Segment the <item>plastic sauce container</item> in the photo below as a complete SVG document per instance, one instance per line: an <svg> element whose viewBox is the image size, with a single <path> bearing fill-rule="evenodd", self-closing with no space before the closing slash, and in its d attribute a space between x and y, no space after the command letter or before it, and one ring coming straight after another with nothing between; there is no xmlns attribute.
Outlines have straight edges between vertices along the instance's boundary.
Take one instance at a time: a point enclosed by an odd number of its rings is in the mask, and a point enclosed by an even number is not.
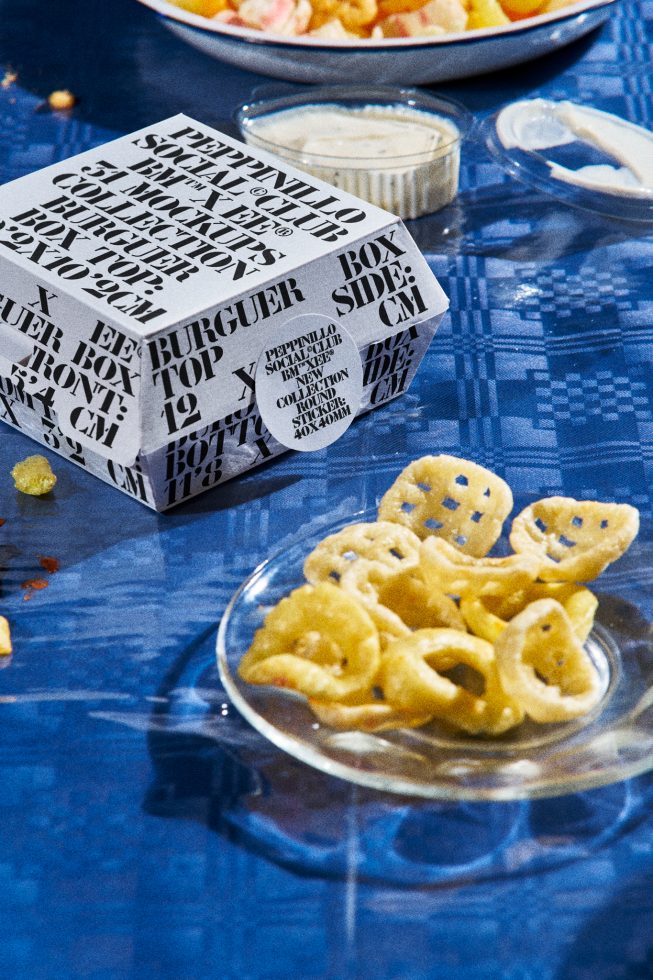
<svg viewBox="0 0 653 980"><path fill-rule="evenodd" d="M298 168L403 218L413 218L439 210L451 202L457 195L461 144L470 128L471 117L462 106L450 100L425 94L413 89L400 89L382 86L328 86L253 101L242 105L234 117L244 141L286 159Z"/></svg>

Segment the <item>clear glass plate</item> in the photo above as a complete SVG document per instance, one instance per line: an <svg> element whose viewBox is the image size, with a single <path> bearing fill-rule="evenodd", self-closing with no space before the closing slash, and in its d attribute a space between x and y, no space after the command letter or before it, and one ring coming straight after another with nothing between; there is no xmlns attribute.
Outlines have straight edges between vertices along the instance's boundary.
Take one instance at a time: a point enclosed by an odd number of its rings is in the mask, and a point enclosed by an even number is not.
<svg viewBox="0 0 653 980"><path fill-rule="evenodd" d="M310 527L255 570L235 593L221 621L217 641L218 668L226 691L241 714L270 741L293 756L318 769L351 782L389 792L448 800L507 800L560 795L616 782L653 768L653 647L648 606L653 565L651 524L644 524L629 552L591 585L599 600L595 625L585 646L600 672L603 689L602 701L588 717L566 724L539 725L527 722L503 736L490 739L453 734L435 722L421 728L375 734L336 731L318 722L301 695L282 689L247 684L237 675L238 664L269 609L303 581L303 560L319 540L351 522L374 519L374 512L361 512L329 524Z"/></svg>

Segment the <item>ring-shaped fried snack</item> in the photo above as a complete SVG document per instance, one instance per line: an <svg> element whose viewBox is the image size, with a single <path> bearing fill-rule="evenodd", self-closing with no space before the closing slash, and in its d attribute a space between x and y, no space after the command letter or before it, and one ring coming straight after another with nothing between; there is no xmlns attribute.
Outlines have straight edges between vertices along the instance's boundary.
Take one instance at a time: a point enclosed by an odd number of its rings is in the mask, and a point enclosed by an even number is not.
<svg viewBox="0 0 653 980"><path fill-rule="evenodd" d="M586 714L597 704L601 696L600 677L591 659L574 633L571 623L563 607L554 599L540 599L531 603L520 613L512 619L495 643L495 648L500 678L504 689L522 705L526 713L535 721L544 723L564 721Z"/></svg>
<svg viewBox="0 0 653 980"><path fill-rule="evenodd" d="M493 644L507 626L507 622L492 609L494 596L476 596L472 594L460 598L460 611L470 632L488 642Z"/></svg>
<svg viewBox="0 0 653 980"><path fill-rule="evenodd" d="M611 563L623 555L637 534L639 527L639 514L637 509L627 504L605 503L590 501L577 501L572 498L554 496L537 501L527 507L513 520L509 538L513 550L518 553L539 555L542 561L539 577L545 581L585 582L593 580Z"/></svg>
<svg viewBox="0 0 653 980"><path fill-rule="evenodd" d="M399 523L411 529L422 539L435 535L446 540L467 554L480 558L489 552L500 536L504 521L512 509L513 499L509 486L499 477L478 464L448 455L424 456L414 461L402 471L382 498L378 510L379 519Z"/></svg>
<svg viewBox="0 0 653 980"><path fill-rule="evenodd" d="M324 581L338 582L345 571L360 558L373 561L393 569L403 568L417 563L420 543L416 535L409 529L398 524L386 521L352 523L321 540L306 559L304 565L304 574L307 580L314 584Z"/></svg>
<svg viewBox="0 0 653 980"><path fill-rule="evenodd" d="M418 565L387 576L380 583L378 591L378 599L380 603L394 612L411 630L436 627L446 627L466 631L465 623L457 605L451 597L440 590L429 587L425 582Z"/></svg>
<svg viewBox="0 0 653 980"><path fill-rule="evenodd" d="M539 556L534 554L514 554L503 557L493 557L475 558L460 551L445 540L438 538L429 538L421 543L419 569L429 588L460 597L470 595L508 595L525 590L536 578L541 564Z"/></svg>
<svg viewBox="0 0 653 980"><path fill-rule="evenodd" d="M252 644L239 663L239 674L247 682L292 688L308 696L327 701L356 698L371 688L378 670L380 653L378 632L366 610L338 587L329 583L301 586L281 600L267 615L263 626L256 631Z"/></svg>
<svg viewBox="0 0 653 980"><path fill-rule="evenodd" d="M352 564L341 578L340 587L359 600L365 607L381 633L396 637L408 634L411 630L432 627L448 627L465 631L466 627L462 616L456 604L450 597L439 591L429 589L421 577L417 568L413 567L396 571L384 565L362 559Z"/></svg>
<svg viewBox="0 0 653 980"><path fill-rule="evenodd" d="M384 701L366 703L358 705L347 705L340 702L327 702L309 698L309 706L319 720L330 727L340 730L358 730L372 733L397 729L419 727L428 723L432 719L430 714L414 712L397 708Z"/></svg>
<svg viewBox="0 0 653 980"><path fill-rule="evenodd" d="M585 586L574 583L560 582L535 582L526 590L524 606L536 600L547 598L556 600L564 609L570 620L574 634L581 643L585 642L593 626L596 611L598 607L598 600L592 591Z"/></svg>
<svg viewBox="0 0 653 980"><path fill-rule="evenodd" d="M382 654L379 677L386 701L405 710L430 712L434 716L470 734L500 734L520 723L523 717L522 709L502 689L492 645L478 637L455 630L434 628L419 630L390 644Z"/></svg>
<svg viewBox="0 0 653 980"><path fill-rule="evenodd" d="M341 589L361 603L368 613L379 632L382 648L393 639L410 633L410 628L397 613L379 601L379 593L387 577L394 575L390 568L374 561L360 559L352 564L342 575L339 584Z"/></svg>
<svg viewBox="0 0 653 980"><path fill-rule="evenodd" d="M460 604L460 611L470 632L490 642L494 643L512 617L525 608L529 603L541 598L553 598L561 604L569 616L575 635L584 644L592 628L598 603L596 596L587 587L570 583L545 583L535 582L516 597L520 599L518 605L510 603L507 615L501 608L507 606L502 596L482 595L476 596L472 594L462 597Z"/></svg>

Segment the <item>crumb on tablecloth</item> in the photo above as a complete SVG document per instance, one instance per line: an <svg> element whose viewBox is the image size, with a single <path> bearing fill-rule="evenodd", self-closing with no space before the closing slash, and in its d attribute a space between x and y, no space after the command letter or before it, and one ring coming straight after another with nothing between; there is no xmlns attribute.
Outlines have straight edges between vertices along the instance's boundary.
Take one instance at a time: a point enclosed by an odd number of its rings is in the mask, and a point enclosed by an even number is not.
<svg viewBox="0 0 653 980"><path fill-rule="evenodd" d="M58 479L53 472L47 459L40 455L32 455L15 464L11 472L16 488L21 492L29 495L40 496L45 494L52 490Z"/></svg>
<svg viewBox="0 0 653 980"><path fill-rule="evenodd" d="M12 647L10 629L8 620L3 616L0 615L0 656L6 656L12 654Z"/></svg>
<svg viewBox="0 0 653 980"><path fill-rule="evenodd" d="M77 101L75 95L67 89L55 90L51 92L47 99L49 107L54 110L68 110L73 108Z"/></svg>

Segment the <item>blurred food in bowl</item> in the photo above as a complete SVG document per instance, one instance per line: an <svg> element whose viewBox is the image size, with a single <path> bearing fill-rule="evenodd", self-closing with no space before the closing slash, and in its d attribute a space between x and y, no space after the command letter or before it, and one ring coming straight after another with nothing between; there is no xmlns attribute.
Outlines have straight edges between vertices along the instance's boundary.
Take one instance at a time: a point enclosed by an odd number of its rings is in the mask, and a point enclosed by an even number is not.
<svg viewBox="0 0 653 980"><path fill-rule="evenodd" d="M496 26L474 27L489 16L486 5L499 0L463 0L471 9L463 8L465 29L455 30L453 19L448 30L409 35L399 33L403 19L424 17L420 10L406 10L390 6L408 0L372 0L387 22L386 29L398 31L395 36L360 36L362 29L348 30L336 13L338 0L326 0L334 13L317 28L307 27L312 33L275 33L270 29L243 26L232 15L242 16L244 2L256 4L259 14L272 0L242 0L238 11L229 6L230 0L181 0L185 8L166 0L136 0L160 15L164 26L199 52L256 73L303 83L351 83L415 85L466 78L520 64L552 52L589 33L608 18L615 0L579 0L569 5L566 0L549 0L531 16L525 16L526 5L534 0L502 0L511 6L511 14L492 8L500 23ZM280 5L274 16L288 25L283 30L295 31L298 17L306 19L308 0L273 0ZM427 18L431 16L431 3L452 15L456 8L461 19L459 0L428 0ZM205 8L209 13L225 3L224 9L207 17L197 12L204 2L214 5ZM447 2L456 3L456 7L439 6ZM560 2L567 4L559 9L552 9Z"/></svg>
<svg viewBox="0 0 653 980"><path fill-rule="evenodd" d="M281 36L296 36L305 35L329 39L371 39L438 36L470 30L498 27L539 14L570 7L575 0L171 0L172 5L221 23L258 30Z"/></svg>

